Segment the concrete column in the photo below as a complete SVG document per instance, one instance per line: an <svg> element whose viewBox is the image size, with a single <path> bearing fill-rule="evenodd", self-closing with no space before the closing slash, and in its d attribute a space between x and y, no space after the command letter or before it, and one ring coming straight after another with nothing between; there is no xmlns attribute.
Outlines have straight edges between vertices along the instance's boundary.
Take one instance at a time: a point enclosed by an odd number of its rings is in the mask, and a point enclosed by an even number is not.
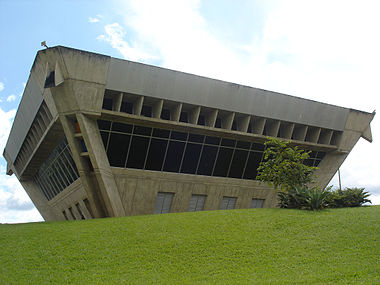
<svg viewBox="0 0 380 285"><path fill-rule="evenodd" d="M94 217L97 218L105 217L106 215L105 207L104 202L102 197L96 190L98 187L93 182L87 158L81 156L82 148L79 140L75 136L74 122L75 118L69 119L65 115L60 115L60 120L65 134L70 147L75 164L76 164L83 188L85 189L89 202L92 206Z"/></svg>
<svg viewBox="0 0 380 285"><path fill-rule="evenodd" d="M99 189L103 199L107 212L111 216L125 216L125 212L117 186L114 179L104 147L97 124L96 119L92 119L82 114L77 114L76 116L82 131L83 136L89 155L90 160L92 164Z"/></svg>

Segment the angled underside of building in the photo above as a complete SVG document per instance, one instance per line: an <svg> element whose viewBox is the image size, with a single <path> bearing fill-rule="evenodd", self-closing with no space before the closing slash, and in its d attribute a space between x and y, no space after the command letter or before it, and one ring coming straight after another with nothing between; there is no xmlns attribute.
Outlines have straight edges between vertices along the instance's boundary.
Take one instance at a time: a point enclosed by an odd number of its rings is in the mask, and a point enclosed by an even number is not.
<svg viewBox="0 0 380 285"><path fill-rule="evenodd" d="M305 164L317 166L317 184L323 187L327 185L360 137L372 141L370 125L374 114L322 103L268 91L188 74L65 47L59 46L38 51L4 152L7 163L7 175L15 174L45 220L81 219L174 212L259 207L275 207L277 203L276 193L272 188L256 180L257 168L263 158L264 144L267 136L289 140L294 144L313 152Z"/></svg>

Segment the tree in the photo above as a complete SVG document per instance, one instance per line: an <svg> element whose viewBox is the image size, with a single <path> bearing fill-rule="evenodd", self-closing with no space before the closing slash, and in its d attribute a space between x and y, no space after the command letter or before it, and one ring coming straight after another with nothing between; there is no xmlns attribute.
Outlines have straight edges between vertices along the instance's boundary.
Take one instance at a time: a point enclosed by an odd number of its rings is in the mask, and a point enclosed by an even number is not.
<svg viewBox="0 0 380 285"><path fill-rule="evenodd" d="M309 152L301 149L296 146L294 147L289 146L290 142L272 138L267 138L269 139L265 142L266 148L264 152L264 159L260 164L258 168L258 174L257 179L266 182L271 185L276 189L280 188L280 190L285 191L296 188L302 187L306 187L307 184L313 182L313 174L317 167L313 167L303 164L303 161L309 158Z"/></svg>

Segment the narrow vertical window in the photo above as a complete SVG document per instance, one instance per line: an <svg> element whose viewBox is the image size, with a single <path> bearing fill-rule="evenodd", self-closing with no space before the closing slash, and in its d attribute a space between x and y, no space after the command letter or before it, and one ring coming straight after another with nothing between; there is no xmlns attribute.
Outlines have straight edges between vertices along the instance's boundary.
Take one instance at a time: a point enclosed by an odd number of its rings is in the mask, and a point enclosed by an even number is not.
<svg viewBox="0 0 380 285"><path fill-rule="evenodd" d="M234 209L236 204L237 198L235 197L223 197L220 210L225 210Z"/></svg>
<svg viewBox="0 0 380 285"><path fill-rule="evenodd" d="M154 214L156 214L169 213L171 208L173 196L174 196L174 193L160 192L158 192L155 206L154 210Z"/></svg>
<svg viewBox="0 0 380 285"><path fill-rule="evenodd" d="M206 199L206 195L192 195L190 200L189 211L191 212L198 211L202 211L204 208L205 201Z"/></svg>
<svg viewBox="0 0 380 285"><path fill-rule="evenodd" d="M266 200L262 199L252 199L251 203L251 207L249 208L263 208L264 201Z"/></svg>

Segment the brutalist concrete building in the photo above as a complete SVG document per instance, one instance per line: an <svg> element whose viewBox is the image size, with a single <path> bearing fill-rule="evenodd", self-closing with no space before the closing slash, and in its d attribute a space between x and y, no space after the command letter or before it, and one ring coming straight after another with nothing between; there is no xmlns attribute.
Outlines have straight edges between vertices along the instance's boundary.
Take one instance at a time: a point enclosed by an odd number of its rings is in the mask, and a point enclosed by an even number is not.
<svg viewBox="0 0 380 285"><path fill-rule="evenodd" d="M356 143L361 138L372 141L370 123L374 114L322 103L259 89L138 63L65 47L59 46L38 51L4 152L7 163L7 175L15 174L45 220L81 219L173 212L259 207L275 207L277 203L275 190L255 179L258 165L263 158L264 142L267 136L291 140L293 144L312 151L306 164L318 166L317 183L322 187L327 185Z"/></svg>

